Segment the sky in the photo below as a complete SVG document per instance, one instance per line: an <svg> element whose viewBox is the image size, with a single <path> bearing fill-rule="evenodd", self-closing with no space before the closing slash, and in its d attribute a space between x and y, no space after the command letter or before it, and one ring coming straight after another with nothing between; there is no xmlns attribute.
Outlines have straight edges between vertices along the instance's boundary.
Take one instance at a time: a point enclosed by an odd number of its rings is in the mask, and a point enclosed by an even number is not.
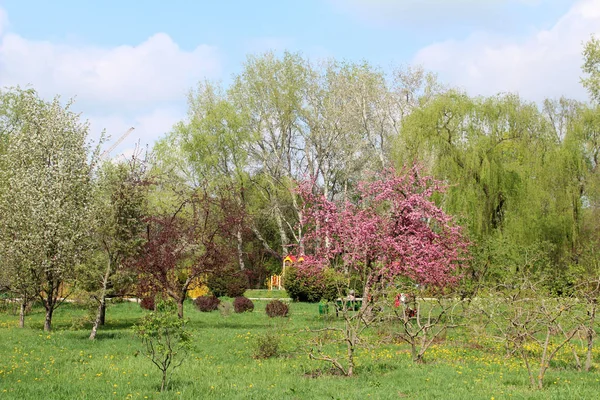
<svg viewBox="0 0 600 400"><path fill-rule="evenodd" d="M104 128L111 138L105 148L115 141L132 125L135 129L111 155L130 152L136 143L150 146L186 116L188 92L204 79L218 80L227 86L234 74L239 73L247 56L271 50L299 52L312 60L332 57L339 60L366 61L385 70L392 66L419 65L437 74L443 83L461 88L473 95L491 95L501 92L517 92L525 99L534 101L565 96L585 101L587 96L580 83L583 44L594 33L600 35L600 0L256 0L252 1L136 0L104 0L98 3L76 0L0 0L0 86L32 86L45 98L75 98L74 109L90 122L91 137L97 139Z"/></svg>

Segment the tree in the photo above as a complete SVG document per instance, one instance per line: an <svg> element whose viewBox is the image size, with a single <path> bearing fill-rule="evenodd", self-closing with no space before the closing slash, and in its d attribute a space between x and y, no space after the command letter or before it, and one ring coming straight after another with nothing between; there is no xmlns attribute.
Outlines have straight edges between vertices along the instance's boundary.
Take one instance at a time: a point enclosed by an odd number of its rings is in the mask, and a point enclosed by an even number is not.
<svg viewBox="0 0 600 400"><path fill-rule="evenodd" d="M93 280L97 283L96 272L100 275L100 291L97 297L98 305L97 315L89 338L94 340L99 326L104 324L106 305L106 295L113 276L117 269L126 258L134 256L139 249L143 242L142 233L145 227L144 220L146 209L147 192L149 183L145 176L145 169L144 162L134 155L129 162L106 163L101 168L96 179L93 200L93 230L96 246L102 251L105 265L103 273L94 270L90 271L94 275Z"/></svg>
<svg viewBox="0 0 600 400"><path fill-rule="evenodd" d="M577 301L573 298L565 297L549 297L548 292L543 289L545 285L541 285L525 273L511 280L510 285L501 285L500 290L491 293L491 296L481 296L477 304L491 330L500 342L504 343L508 357L516 354L520 357L528 372L531 386L539 389L543 388L544 377L553 359L563 347L568 346L573 338L581 329L581 319L576 310Z"/></svg>
<svg viewBox="0 0 600 400"><path fill-rule="evenodd" d="M188 355L191 344L191 335L185 328L186 321L180 318L174 317L169 303L162 301L157 306L157 310L148 314L142 318L140 322L133 328L135 333L142 341L144 354L161 372L161 392L167 389L173 372L175 369L182 365Z"/></svg>
<svg viewBox="0 0 600 400"><path fill-rule="evenodd" d="M453 219L442 211L431 199L434 194L444 189L441 183L430 178L420 176L421 169L417 167L403 169L397 176L393 169L384 170L371 181L360 182L350 200L337 204L314 192L311 184L306 182L299 186L299 193L304 203L303 218L305 259L301 268L320 270L328 268L347 275L352 271L359 274L364 285L362 306L356 314L351 314L344 301L341 308L345 321L345 329L338 329L343 332L347 347L347 367L327 356L312 356L316 358L331 361L346 375L352 375L354 367L354 350L360 339L360 334L368 324L374 322L375 305L385 286L399 276L407 277L418 283L436 287L443 287L454 284L458 279L457 268L464 262L468 244L460 227L452 225Z"/></svg>
<svg viewBox="0 0 600 400"><path fill-rule="evenodd" d="M39 285L32 273L32 268L27 265L28 261L27 248L12 242L14 237L6 225L0 232L0 252L4 266L0 269L0 285L3 291L7 291L17 296L20 303L20 327L24 327L25 321L25 313L27 306L37 295ZM7 195L10 187L11 172L6 153L12 136L22 127L24 120L25 105L27 101L31 101L31 95L35 96L35 92L28 90L17 90L0 91L0 154L2 162L0 172L0 195L2 195L2 207L9 207ZM7 208L1 211L9 212ZM8 217L7 213L2 215ZM0 220L4 220L1 215Z"/></svg>
<svg viewBox="0 0 600 400"><path fill-rule="evenodd" d="M591 98L596 102L600 103L600 39L594 36L592 36L589 41L585 44L583 52L584 62L582 70L588 76L580 80L589 93Z"/></svg>
<svg viewBox="0 0 600 400"><path fill-rule="evenodd" d="M245 115L237 111L218 85L210 82L201 82L197 89L189 94L189 117L187 121L178 123L172 132L161 143L158 154L163 162L168 161L171 149L177 147L187 161L184 165L189 171L189 176L193 177L193 184L204 182L210 186L209 190L218 192L224 187L232 189L232 197L242 209L246 206L245 189L247 184L248 146L249 137ZM238 262L240 270L245 270L244 251L244 221L241 219L236 231Z"/></svg>
<svg viewBox="0 0 600 400"><path fill-rule="evenodd" d="M232 230L235 232L238 222L239 213L236 213L237 206L226 198L214 199L205 192L201 195L197 194L182 203L173 215L159 215L151 216L146 219L147 227L145 242L139 254L131 260L130 264L139 275L139 290L151 294L163 294L170 297L177 303L178 317L183 318L183 305L190 287L196 280L225 266L230 262Z"/></svg>
<svg viewBox="0 0 600 400"><path fill-rule="evenodd" d="M4 189L0 195L1 222L4 238L12 241L13 265L26 283L28 293L33 293L42 300L46 311L44 330L51 330L52 316L54 311L68 295L65 283L74 281L77 264L83 260L90 246L88 230L91 168L90 146L87 142L88 126L79 120L79 116L69 109L70 103L63 107L57 97L51 103L40 100L35 92L15 89L21 98L20 103L19 120L11 134L5 152L1 158L0 174Z"/></svg>

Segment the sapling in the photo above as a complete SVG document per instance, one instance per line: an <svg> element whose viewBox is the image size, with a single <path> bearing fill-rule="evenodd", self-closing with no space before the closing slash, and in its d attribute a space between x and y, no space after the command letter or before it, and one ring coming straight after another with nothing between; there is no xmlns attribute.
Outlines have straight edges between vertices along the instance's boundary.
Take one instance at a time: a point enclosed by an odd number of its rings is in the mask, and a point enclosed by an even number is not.
<svg viewBox="0 0 600 400"><path fill-rule="evenodd" d="M168 388L173 371L180 366L181 366L188 354L191 342L189 332L185 329L186 321L180 318L175 314L176 306L171 302L159 302L156 307L156 311L151 312L142 318L140 322L134 328L135 334L141 339L143 346L143 352L161 372L162 376L161 383L161 392Z"/></svg>

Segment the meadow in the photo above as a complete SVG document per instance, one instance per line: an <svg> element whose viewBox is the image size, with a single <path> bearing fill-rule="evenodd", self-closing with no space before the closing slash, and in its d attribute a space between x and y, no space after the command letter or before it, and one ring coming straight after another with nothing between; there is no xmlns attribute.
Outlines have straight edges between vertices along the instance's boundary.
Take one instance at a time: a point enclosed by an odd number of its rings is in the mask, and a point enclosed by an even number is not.
<svg viewBox="0 0 600 400"><path fill-rule="evenodd" d="M385 331L393 330L394 326L381 327L368 332L368 346L358 351L356 376L348 378L333 374L329 364L308 359L307 351L315 334L306 330L323 327L333 322L319 315L318 304L291 303L289 318L270 318L263 312L267 301L255 301L254 312L222 316L219 312L199 313L190 302L186 303L185 311L193 337L192 350L183 365L175 370L169 391L159 393L160 373L139 351L142 347L130 328L147 312L134 303L111 304L107 313L107 322L93 342L88 340L89 326L77 323L86 313L85 309L72 304L63 305L56 312L53 332L43 332L43 312L41 308L33 308L26 321L26 329L18 329L18 317L9 312L0 313L0 399L154 399L400 399L596 399L600 390L600 376L597 362L592 373L578 372L573 366L570 350L563 350L552 364L546 378L546 388L539 390L530 388L526 369L517 358L506 358L502 345L466 331L451 331L425 354L425 364L413 364L407 345L383 340ZM267 359L253 358L256 340L268 332L277 335L281 341L279 356Z"/></svg>

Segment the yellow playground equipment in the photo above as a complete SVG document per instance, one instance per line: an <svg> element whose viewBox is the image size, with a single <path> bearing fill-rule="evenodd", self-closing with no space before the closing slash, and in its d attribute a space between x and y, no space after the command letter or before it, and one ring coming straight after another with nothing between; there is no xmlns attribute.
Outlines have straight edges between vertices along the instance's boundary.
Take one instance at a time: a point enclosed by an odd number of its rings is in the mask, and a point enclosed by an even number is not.
<svg viewBox="0 0 600 400"><path fill-rule="evenodd" d="M304 261L304 258L302 256L298 257L290 254L283 259L282 273L279 275L272 275L269 280L268 285L270 290L275 289L280 290L284 288L284 283L285 277L286 267L290 266L295 263Z"/></svg>

